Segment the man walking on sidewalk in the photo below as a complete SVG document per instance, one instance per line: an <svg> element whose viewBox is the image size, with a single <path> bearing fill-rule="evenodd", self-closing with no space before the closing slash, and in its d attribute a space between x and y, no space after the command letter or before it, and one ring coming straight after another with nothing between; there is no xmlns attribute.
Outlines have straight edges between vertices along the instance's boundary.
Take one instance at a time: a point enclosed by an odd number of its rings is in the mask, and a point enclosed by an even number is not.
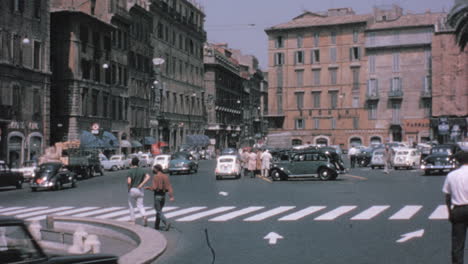
<svg viewBox="0 0 468 264"><path fill-rule="evenodd" d="M459 151L455 156L455 157L462 166L458 169L453 171L448 174L444 183L442 191L446 194L446 203L448 210L449 220L452 225L452 230L451 235L452 239L451 252L453 264L464 264L464 252L466 237L466 233L468 226L468 152Z"/></svg>
<svg viewBox="0 0 468 264"><path fill-rule="evenodd" d="M139 166L139 159L136 157L134 157L131 162L131 168L128 175L127 179L128 191L129 195L128 196L128 201L130 213L130 218L132 223L135 223L135 218L134 207L136 206L143 218L143 225L146 226L147 224L147 220L146 213L145 209L143 205L143 199L144 195L143 188L146 183L151 177L143 171Z"/></svg>

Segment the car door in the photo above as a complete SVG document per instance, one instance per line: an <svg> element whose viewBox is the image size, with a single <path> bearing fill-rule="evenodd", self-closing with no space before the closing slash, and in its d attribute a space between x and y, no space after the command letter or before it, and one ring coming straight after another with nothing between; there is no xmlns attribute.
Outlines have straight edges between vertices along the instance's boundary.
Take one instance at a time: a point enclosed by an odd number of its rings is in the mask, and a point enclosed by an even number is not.
<svg viewBox="0 0 468 264"><path fill-rule="evenodd" d="M304 153L299 153L294 156L292 161L291 162L290 170L292 175L302 175L307 174L307 163L305 159L306 158L306 154Z"/></svg>
<svg viewBox="0 0 468 264"><path fill-rule="evenodd" d="M68 175L68 169L64 166L62 165L58 171L58 180L63 184L68 184L70 181Z"/></svg>

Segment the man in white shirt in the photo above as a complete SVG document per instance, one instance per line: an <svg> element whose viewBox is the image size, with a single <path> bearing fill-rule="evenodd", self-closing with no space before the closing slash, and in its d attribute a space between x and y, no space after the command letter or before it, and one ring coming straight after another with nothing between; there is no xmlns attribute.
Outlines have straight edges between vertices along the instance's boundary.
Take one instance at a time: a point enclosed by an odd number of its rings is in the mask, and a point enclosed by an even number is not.
<svg viewBox="0 0 468 264"><path fill-rule="evenodd" d="M266 150L262 153L261 158L262 167L261 170L261 175L264 177L268 177L269 175L269 170L271 165L272 155L268 152L270 151Z"/></svg>
<svg viewBox="0 0 468 264"><path fill-rule="evenodd" d="M444 183L442 191L446 194L446 204L448 209L449 219L452 224L452 264L464 264L464 252L466 236L466 231L468 227L468 152L461 151L456 154L455 157L462 166L458 169L453 171L448 174Z"/></svg>
<svg viewBox="0 0 468 264"><path fill-rule="evenodd" d="M353 168L355 167L356 157L356 156L358 153L358 149L353 146L349 149L348 154L348 156L350 160L350 167Z"/></svg>

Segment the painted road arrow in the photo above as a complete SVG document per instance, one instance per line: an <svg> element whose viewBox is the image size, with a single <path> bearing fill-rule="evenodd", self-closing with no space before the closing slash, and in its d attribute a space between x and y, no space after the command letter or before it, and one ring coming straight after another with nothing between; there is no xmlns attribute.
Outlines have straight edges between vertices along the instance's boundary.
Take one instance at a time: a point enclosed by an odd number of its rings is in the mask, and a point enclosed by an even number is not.
<svg viewBox="0 0 468 264"><path fill-rule="evenodd" d="M424 233L424 229L422 229L412 232L401 235L403 237L396 241L398 243L403 243L413 238L420 237L422 237Z"/></svg>
<svg viewBox="0 0 468 264"><path fill-rule="evenodd" d="M265 239L269 240L269 244L276 244L278 239L282 239L284 238L280 235L274 232L271 232L265 236L264 239Z"/></svg>
<svg viewBox="0 0 468 264"><path fill-rule="evenodd" d="M227 196L228 196L228 193L223 191L222 191L218 193L220 194L218 195Z"/></svg>

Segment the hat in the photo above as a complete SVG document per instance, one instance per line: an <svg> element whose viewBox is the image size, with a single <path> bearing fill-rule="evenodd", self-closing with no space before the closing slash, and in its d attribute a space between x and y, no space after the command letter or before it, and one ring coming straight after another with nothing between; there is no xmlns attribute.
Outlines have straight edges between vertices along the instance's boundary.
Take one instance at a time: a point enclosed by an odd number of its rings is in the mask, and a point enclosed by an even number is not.
<svg viewBox="0 0 468 264"><path fill-rule="evenodd" d="M454 156L455 159L461 164L468 164L468 152L466 151L461 151L457 152Z"/></svg>

